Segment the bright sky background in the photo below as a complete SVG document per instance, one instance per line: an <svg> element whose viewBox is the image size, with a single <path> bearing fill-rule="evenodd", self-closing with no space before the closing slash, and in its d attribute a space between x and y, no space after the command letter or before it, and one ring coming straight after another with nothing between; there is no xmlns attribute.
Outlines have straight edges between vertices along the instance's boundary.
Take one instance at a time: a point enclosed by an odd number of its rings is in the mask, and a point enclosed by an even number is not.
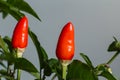
<svg viewBox="0 0 120 80"><path fill-rule="evenodd" d="M55 50L57 42L58 37L63 26L69 21L70 21L74 24L75 28L75 39L76 47L74 59L78 59L83 60L79 55L80 52L84 53L89 56L95 66L98 64L106 62L114 53L109 53L108 54L107 49L110 43L114 40L113 37L114 36L118 38L120 41L120 0L26 0L37 13L39 15L42 20L42 22L40 22L32 16L28 15L30 28L36 33L40 41L42 46L44 47L50 58L56 58L55 54ZM3 20L0 18L1 29L0 30L0 35L4 36L6 35L11 36L12 34L13 29L17 22L17 21L10 16ZM37 67L39 67L38 59L37 58L37 54L32 42L29 39L29 45L24 55L28 60L32 61L33 64ZM114 62L110 65L113 70L113 73L120 78L120 56L118 56ZM33 80L33 76L32 78L31 75L25 73L24 72L22 76L23 80Z"/></svg>

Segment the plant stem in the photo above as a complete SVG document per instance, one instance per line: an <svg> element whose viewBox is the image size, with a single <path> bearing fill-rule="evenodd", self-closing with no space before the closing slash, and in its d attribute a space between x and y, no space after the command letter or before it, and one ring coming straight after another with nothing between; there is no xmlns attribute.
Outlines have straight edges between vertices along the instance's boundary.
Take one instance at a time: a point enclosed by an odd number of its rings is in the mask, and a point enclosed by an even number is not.
<svg viewBox="0 0 120 80"><path fill-rule="evenodd" d="M17 71L17 80L20 80L21 76L21 70L19 68Z"/></svg>
<svg viewBox="0 0 120 80"><path fill-rule="evenodd" d="M66 80L66 76L67 72L66 73L67 69L67 65L62 65L63 70L62 73L62 78L65 80Z"/></svg>
<svg viewBox="0 0 120 80"><path fill-rule="evenodd" d="M120 51L117 51L107 63L108 64L112 63L113 61L118 55Z"/></svg>
<svg viewBox="0 0 120 80"><path fill-rule="evenodd" d="M25 49L26 48L18 48L17 51L17 58L22 58L23 53ZM21 69L17 69L17 80L20 80L21 76Z"/></svg>

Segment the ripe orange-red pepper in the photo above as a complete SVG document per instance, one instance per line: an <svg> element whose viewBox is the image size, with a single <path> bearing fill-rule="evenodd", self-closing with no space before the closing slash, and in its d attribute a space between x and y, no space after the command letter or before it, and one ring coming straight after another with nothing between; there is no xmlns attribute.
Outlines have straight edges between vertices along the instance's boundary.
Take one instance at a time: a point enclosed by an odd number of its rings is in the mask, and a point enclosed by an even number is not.
<svg viewBox="0 0 120 80"><path fill-rule="evenodd" d="M59 60L71 60L72 59L74 55L75 46L74 43L75 45L74 40L74 27L72 23L70 22L68 22L63 28L59 37L56 50L56 55Z"/></svg>
<svg viewBox="0 0 120 80"><path fill-rule="evenodd" d="M18 22L14 30L12 38L12 47L15 48L26 48L26 47L28 43L28 20L26 16L25 16L21 18Z"/></svg>

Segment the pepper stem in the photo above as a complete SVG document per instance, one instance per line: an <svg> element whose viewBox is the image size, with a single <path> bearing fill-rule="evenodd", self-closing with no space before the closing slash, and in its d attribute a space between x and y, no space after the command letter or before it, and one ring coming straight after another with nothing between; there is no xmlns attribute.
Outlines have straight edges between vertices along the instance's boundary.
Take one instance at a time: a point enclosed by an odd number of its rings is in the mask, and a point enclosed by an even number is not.
<svg viewBox="0 0 120 80"><path fill-rule="evenodd" d="M17 58L21 58L25 50L25 48L17 48Z"/></svg>
<svg viewBox="0 0 120 80"><path fill-rule="evenodd" d="M60 60L62 65L62 76L63 80L66 80L67 71L67 67L70 63L71 60Z"/></svg>
<svg viewBox="0 0 120 80"><path fill-rule="evenodd" d="M66 80L67 70L67 65L62 65L63 70L62 73L62 78L65 80Z"/></svg>
<svg viewBox="0 0 120 80"><path fill-rule="evenodd" d="M22 56L25 50L25 48L17 48L17 58L22 58ZM21 69L17 69L17 80L20 80L21 76Z"/></svg>
<svg viewBox="0 0 120 80"><path fill-rule="evenodd" d="M17 71L17 80L20 80L21 76L21 70L19 68Z"/></svg>
<svg viewBox="0 0 120 80"><path fill-rule="evenodd" d="M117 51L107 63L108 64L112 63L113 60L119 55L120 51Z"/></svg>

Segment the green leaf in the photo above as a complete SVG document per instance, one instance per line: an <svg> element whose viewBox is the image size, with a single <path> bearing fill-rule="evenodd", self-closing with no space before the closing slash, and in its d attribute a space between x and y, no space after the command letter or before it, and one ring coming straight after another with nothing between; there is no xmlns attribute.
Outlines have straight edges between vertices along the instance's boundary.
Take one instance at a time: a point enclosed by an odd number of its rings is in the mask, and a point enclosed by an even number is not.
<svg viewBox="0 0 120 80"><path fill-rule="evenodd" d="M34 65L26 59L24 58L16 58L15 61L15 67L16 69L20 69L24 70L28 72L38 72Z"/></svg>
<svg viewBox="0 0 120 80"><path fill-rule="evenodd" d="M36 35L35 36L35 32L34 34L29 28L29 34L35 46L37 51L40 64L40 70L44 68L45 65L48 60L48 58L47 54L44 49L41 45Z"/></svg>
<svg viewBox="0 0 120 80"><path fill-rule="evenodd" d="M4 19L7 17L8 13L4 11L2 11L3 13L2 12L3 18Z"/></svg>
<svg viewBox="0 0 120 80"><path fill-rule="evenodd" d="M38 72L30 72L30 74L34 76L34 78L35 76L37 80L41 80L40 77L40 73Z"/></svg>
<svg viewBox="0 0 120 80"><path fill-rule="evenodd" d="M44 69L44 74L45 76L49 76L53 73L56 73L57 75L57 71L60 65L58 64L60 64L58 60L53 58L52 58L50 59L49 59L47 64L46 65Z"/></svg>
<svg viewBox="0 0 120 80"><path fill-rule="evenodd" d="M24 58L16 58L15 61L15 69L20 69L25 71L31 74L37 78L39 79L40 77L40 75L37 69L31 62Z"/></svg>
<svg viewBox="0 0 120 80"><path fill-rule="evenodd" d="M120 51L120 43L114 36L115 41L114 41L109 45L108 50L109 52L114 51Z"/></svg>
<svg viewBox="0 0 120 80"><path fill-rule="evenodd" d="M1 79L6 78L3 80L7 79L5 80L14 80L13 77L8 75L7 70L1 69L0 72L0 79L3 78Z"/></svg>
<svg viewBox="0 0 120 80"><path fill-rule="evenodd" d="M107 71L104 72L100 75L102 76L109 80L117 80L112 74Z"/></svg>
<svg viewBox="0 0 120 80"><path fill-rule="evenodd" d="M6 61L10 64L12 64L15 60L15 58L13 54L7 53L9 54L1 54L0 57L1 60Z"/></svg>
<svg viewBox="0 0 120 80"><path fill-rule="evenodd" d="M94 69L94 68L91 61L88 56L83 53L80 53L80 54L84 60L85 60L88 65L89 66Z"/></svg>
<svg viewBox="0 0 120 80"><path fill-rule="evenodd" d="M86 64L80 61L76 60L74 60L68 67L68 69L67 80L98 80L98 77L95 75L94 70L93 70Z"/></svg>
<svg viewBox="0 0 120 80"><path fill-rule="evenodd" d="M7 61L11 63L15 62L14 61L14 54L9 52L10 51L8 46L6 42L6 40L5 42L3 37L3 40L0 36L0 44L1 52L4 54L0 55L0 59L6 60ZM9 44L9 46L10 46L10 45Z"/></svg>
<svg viewBox="0 0 120 80"><path fill-rule="evenodd" d="M0 0L0 8L3 13L4 16L7 12L8 13L14 17L14 18L18 20L23 16L25 15L19 11L18 8L15 7L3 0ZM4 13L5 13L5 14L4 15Z"/></svg>
<svg viewBox="0 0 120 80"><path fill-rule="evenodd" d="M109 80L118 80L112 75L112 71L108 64L101 64L97 66L96 69L96 75L104 77Z"/></svg>
<svg viewBox="0 0 120 80"><path fill-rule="evenodd" d="M55 80L53 79L57 77L59 79L57 80L62 80L62 66L59 60L52 58L48 60L48 65L52 75L53 72L54 74L52 78L52 80Z"/></svg>
<svg viewBox="0 0 120 80"><path fill-rule="evenodd" d="M36 18L41 21L41 20L37 14L26 1L22 0L7 0L7 2L18 9L22 11L24 11L30 14Z"/></svg>
<svg viewBox="0 0 120 80"><path fill-rule="evenodd" d="M57 68L61 67L60 66L59 64L61 63L56 59L52 58L48 60L48 63L52 71L53 72L57 72Z"/></svg>
<svg viewBox="0 0 120 80"><path fill-rule="evenodd" d="M6 69L7 69L6 65L2 62L4 61L0 61L0 65Z"/></svg>
<svg viewBox="0 0 120 80"><path fill-rule="evenodd" d="M5 75L7 75L7 71L3 69L1 69L0 72L0 74Z"/></svg>
<svg viewBox="0 0 120 80"><path fill-rule="evenodd" d="M11 54L13 50L11 43L11 38L10 38L7 36L6 35L3 39L4 41L7 45L10 52Z"/></svg>
<svg viewBox="0 0 120 80"><path fill-rule="evenodd" d="M7 47L5 42L4 41L1 37L0 35L0 49L1 47L5 54L9 53L8 52L8 47Z"/></svg>
<svg viewBox="0 0 120 80"><path fill-rule="evenodd" d="M6 17L8 13L14 17L15 19L20 20L18 19L23 18L21 17L25 15L21 12L19 11L22 11L26 12L30 14L36 18L41 21L41 20L37 14L31 7L28 3L23 0L11 0L3 1L5 0L0 0L0 10L3 14L3 18L5 18ZM20 5L19 6L19 4L20 4Z"/></svg>

